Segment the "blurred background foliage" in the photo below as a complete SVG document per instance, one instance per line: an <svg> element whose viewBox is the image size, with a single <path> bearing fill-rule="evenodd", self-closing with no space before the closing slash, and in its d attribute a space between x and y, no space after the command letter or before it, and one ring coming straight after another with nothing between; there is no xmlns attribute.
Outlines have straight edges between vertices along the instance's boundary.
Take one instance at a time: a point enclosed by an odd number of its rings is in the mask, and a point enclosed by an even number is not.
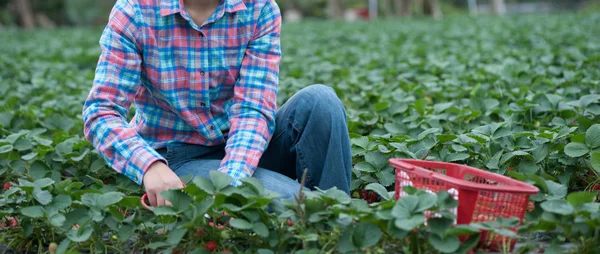
<svg viewBox="0 0 600 254"><path fill-rule="evenodd" d="M377 4L377 9L375 13L378 17L409 16L421 16L426 15L438 18L445 15L493 13L500 14L515 12L526 12L528 8L540 12L541 7L545 12L580 9L586 10L593 9L600 9L600 0L370 0ZM92 25L104 25L115 0L0 0L0 28L17 26L26 28L39 27L73 26ZM355 19L369 19L368 10L369 0L276 0L284 13L284 19L294 20L310 18L348 18L349 13Z"/></svg>

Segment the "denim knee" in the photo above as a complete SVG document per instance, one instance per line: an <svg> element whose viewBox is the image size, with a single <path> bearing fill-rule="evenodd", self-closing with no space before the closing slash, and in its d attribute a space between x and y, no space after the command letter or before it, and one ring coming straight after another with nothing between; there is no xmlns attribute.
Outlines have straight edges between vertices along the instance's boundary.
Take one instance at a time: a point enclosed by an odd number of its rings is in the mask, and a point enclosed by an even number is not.
<svg viewBox="0 0 600 254"><path fill-rule="evenodd" d="M345 110L343 105L341 101L337 95L334 89L328 86L320 84L315 84L304 88L298 92L298 96L302 97L307 103L313 105L312 110L315 111L315 110L322 113L326 113L329 115L343 117L345 120Z"/></svg>

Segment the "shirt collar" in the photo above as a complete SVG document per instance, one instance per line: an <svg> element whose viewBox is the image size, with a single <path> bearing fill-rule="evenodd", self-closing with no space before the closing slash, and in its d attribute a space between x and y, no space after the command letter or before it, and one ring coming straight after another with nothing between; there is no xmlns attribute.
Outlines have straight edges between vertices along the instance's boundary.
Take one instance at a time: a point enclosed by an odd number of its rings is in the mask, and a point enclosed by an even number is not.
<svg viewBox="0 0 600 254"><path fill-rule="evenodd" d="M181 8L183 5L183 0L162 0L160 7L160 14L162 17L170 15L181 12ZM243 0L221 0L225 2L224 7L224 11L229 13L233 13L239 11L246 10L247 8L243 2Z"/></svg>

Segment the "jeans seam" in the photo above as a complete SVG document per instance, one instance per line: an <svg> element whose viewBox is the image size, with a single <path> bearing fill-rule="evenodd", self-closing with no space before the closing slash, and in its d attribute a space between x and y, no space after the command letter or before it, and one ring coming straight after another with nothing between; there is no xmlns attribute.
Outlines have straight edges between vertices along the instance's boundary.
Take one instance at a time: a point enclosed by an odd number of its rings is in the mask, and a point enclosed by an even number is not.
<svg viewBox="0 0 600 254"><path fill-rule="evenodd" d="M306 177L304 185L305 188L307 184L311 182L311 176L310 172L307 167L305 167L304 153L302 151L299 147L297 143L296 145L296 149L298 156L297 160L298 159L300 163L301 168L301 172L303 173L306 168ZM301 183L302 178L302 174L298 175L298 181L300 181ZM292 124L292 128L299 132L298 128L295 127L293 123Z"/></svg>

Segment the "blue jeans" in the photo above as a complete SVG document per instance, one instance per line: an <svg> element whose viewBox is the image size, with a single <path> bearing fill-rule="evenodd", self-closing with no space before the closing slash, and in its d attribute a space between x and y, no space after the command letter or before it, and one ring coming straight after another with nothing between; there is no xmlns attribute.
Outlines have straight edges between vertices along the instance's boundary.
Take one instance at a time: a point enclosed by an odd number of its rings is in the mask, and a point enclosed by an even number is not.
<svg viewBox="0 0 600 254"><path fill-rule="evenodd" d="M352 163L351 148L344 107L332 88L322 85L313 85L303 89L290 98L276 113L276 129L268 147L261 158L258 167L253 176L262 182L266 189L279 194L281 199L289 199L297 195L300 188L299 182L305 169L307 169L307 176L305 186L311 189L317 187L324 190L335 187L349 194L350 187ZM168 161L171 169L180 177L188 175L209 177L209 171L218 169L221 161L225 155L224 145L210 147L206 146L186 144L179 146L170 146L156 150Z"/></svg>

